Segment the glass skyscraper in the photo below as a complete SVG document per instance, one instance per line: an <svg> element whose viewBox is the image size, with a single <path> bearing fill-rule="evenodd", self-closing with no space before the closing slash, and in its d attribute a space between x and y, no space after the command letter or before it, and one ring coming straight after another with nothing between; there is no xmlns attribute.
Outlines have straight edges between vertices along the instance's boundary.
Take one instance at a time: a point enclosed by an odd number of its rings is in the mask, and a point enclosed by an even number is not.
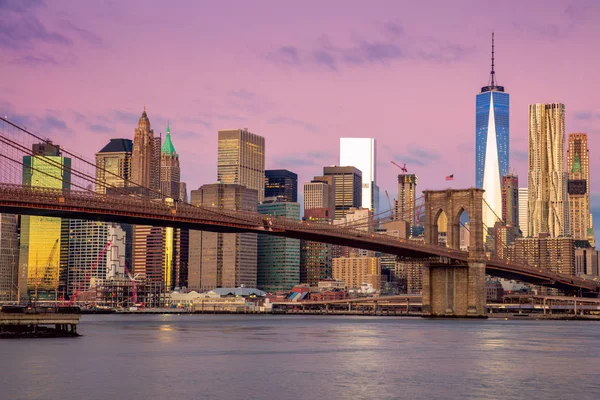
<svg viewBox="0 0 600 400"><path fill-rule="evenodd" d="M480 93L476 97L476 187L485 189L484 200L488 203L483 205L484 217L484 224L490 229L502 214L501 177L509 173L509 94L504 91L504 86L497 86L494 67L494 37L492 32L492 66L488 86L482 87Z"/></svg>

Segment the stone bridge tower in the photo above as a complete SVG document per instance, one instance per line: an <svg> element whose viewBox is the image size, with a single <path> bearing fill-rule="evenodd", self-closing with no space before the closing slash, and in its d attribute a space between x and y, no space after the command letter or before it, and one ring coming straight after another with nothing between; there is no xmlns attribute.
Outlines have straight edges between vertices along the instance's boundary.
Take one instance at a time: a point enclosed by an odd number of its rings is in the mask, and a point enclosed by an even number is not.
<svg viewBox="0 0 600 400"><path fill-rule="evenodd" d="M484 246L483 209L483 189L472 188L470 189L451 189L439 191L424 191L425 205L425 240L427 244L438 244L438 219L442 211L447 217L447 241L446 246L452 249L460 249L460 217L464 210L470 217L469 229L470 241L468 263L441 259L426 266L423 272L423 316L442 317L484 317L486 313L485 273L486 259Z"/></svg>

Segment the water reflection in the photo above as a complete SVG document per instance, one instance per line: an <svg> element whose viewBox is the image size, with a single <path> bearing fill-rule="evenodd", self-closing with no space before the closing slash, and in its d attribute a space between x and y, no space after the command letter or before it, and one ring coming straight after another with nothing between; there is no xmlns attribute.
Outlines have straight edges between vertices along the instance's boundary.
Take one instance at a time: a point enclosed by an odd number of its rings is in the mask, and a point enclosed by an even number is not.
<svg viewBox="0 0 600 400"><path fill-rule="evenodd" d="M164 398L209 398L279 399L287 397L308 398L453 398L494 399L499 398L587 398L600 390L595 373L600 365L600 331L596 324L572 322L540 321L432 321L418 319L362 317L216 316L84 316L79 330L86 336L70 341L58 340L0 341L0 355L5 366L0 377L3 398L12 399L104 398L109 397L133 399Z"/></svg>

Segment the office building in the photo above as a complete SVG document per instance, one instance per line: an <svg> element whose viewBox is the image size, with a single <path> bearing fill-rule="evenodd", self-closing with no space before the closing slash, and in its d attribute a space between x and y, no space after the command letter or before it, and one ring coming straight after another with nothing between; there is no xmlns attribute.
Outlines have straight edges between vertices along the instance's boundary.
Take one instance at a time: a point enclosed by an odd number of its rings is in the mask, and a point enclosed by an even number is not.
<svg viewBox="0 0 600 400"><path fill-rule="evenodd" d="M591 247L584 248L575 248L575 271L576 275L592 279L597 279L600 274L600 267L598 254L599 252L595 249Z"/></svg>
<svg viewBox="0 0 600 400"><path fill-rule="evenodd" d="M180 193L181 188L180 187L181 177L179 156L176 151L171 138L170 124L168 124L166 132L165 140L161 147L160 164L160 186L162 195L175 200L179 200L181 196Z"/></svg>
<svg viewBox="0 0 600 400"><path fill-rule="evenodd" d="M332 278L332 245L330 244L306 240L302 240L300 244L301 245L300 262L300 283L312 286L317 286L319 281ZM332 219L329 208L316 208L304 209L304 221L326 222Z"/></svg>
<svg viewBox="0 0 600 400"><path fill-rule="evenodd" d="M249 132L247 128L242 129L224 130L218 131L218 161L217 178L218 182L225 184L238 184L257 191L259 203L264 200L265 182L265 139L258 135Z"/></svg>
<svg viewBox="0 0 600 400"><path fill-rule="evenodd" d="M105 146L95 155L96 159L96 181L95 192L102 194L107 193L107 188L121 188L129 186L129 180L131 177L131 161L133 145L132 141L128 139L111 139L109 143Z"/></svg>
<svg viewBox="0 0 600 400"><path fill-rule="evenodd" d="M545 268L557 273L571 275L575 275L575 243L572 238L566 237L553 238L547 234L543 234L537 237L521 238L516 239L513 245L508 247L507 252L507 260L519 263L524 263L531 267L538 268Z"/></svg>
<svg viewBox="0 0 600 400"><path fill-rule="evenodd" d="M502 177L502 220L505 225L512 227L518 228L519 224L519 199L518 176L510 174Z"/></svg>
<svg viewBox="0 0 600 400"><path fill-rule="evenodd" d="M495 72L494 43L494 35L492 31L492 66L488 85L481 88L480 93L476 97L476 157L475 161L476 181L476 187L484 189L483 223L490 228L494 226L502 212L501 183L501 177L509 173L509 113L510 95L504 91L504 87L497 84Z"/></svg>
<svg viewBox="0 0 600 400"><path fill-rule="evenodd" d="M161 197L161 141L160 136L154 136L145 108L135 130L133 144L131 166L131 178L133 192L156 198ZM164 291L165 276L164 272L166 255L164 249L164 228L144 225L134 225L131 229L131 238L126 238L131 244L131 260L132 272L139 275L140 280L146 281L149 291ZM148 189L139 191L135 184Z"/></svg>
<svg viewBox="0 0 600 400"><path fill-rule="evenodd" d="M330 176L334 178L335 194L335 219L339 219L343 218L350 208L362 208L362 172L353 166L332 166L330 167L324 167L324 177Z"/></svg>
<svg viewBox="0 0 600 400"><path fill-rule="evenodd" d="M394 219L404 221L408 221L411 229L416 222L415 208L417 177L415 174L400 174L398 177L398 197L396 207L394 214Z"/></svg>
<svg viewBox="0 0 600 400"><path fill-rule="evenodd" d="M551 237L567 236L570 232L568 222L568 207L566 186L567 178L564 168L565 105L560 103L550 104L533 104L529 106L529 140L528 163L529 167L528 184L528 236L535 237L547 232Z"/></svg>
<svg viewBox="0 0 600 400"><path fill-rule="evenodd" d="M190 254L188 274L189 273L189 288L205 291L220 287L238 287L242 285L249 287L256 287L257 281L257 235L252 233L229 233L201 232L198 236L197 231L190 231L189 244ZM205 185L196 190L191 191L191 204L227 210L231 210L257 212L258 198L257 191L238 184L226 184L218 183Z"/></svg>
<svg viewBox="0 0 600 400"><path fill-rule="evenodd" d="M12 214L8 214L2 213L0 216L0 301L18 301L18 278L19 256L18 217L19 216Z"/></svg>
<svg viewBox="0 0 600 400"><path fill-rule="evenodd" d="M61 269L65 277L64 289L60 290L60 297L70 298L75 294L79 295L101 284L110 277L123 277L124 273L124 258L118 257L122 253L124 257L125 233L118 224L107 223L76 219L65 220L67 228L62 230L60 251Z"/></svg>
<svg viewBox="0 0 600 400"><path fill-rule="evenodd" d="M327 210L327 218L334 219L335 213L335 180L334 176L317 176L309 183L304 184L304 210L313 209L319 209L323 208Z"/></svg>
<svg viewBox="0 0 600 400"><path fill-rule="evenodd" d="M589 223L590 207L590 193L589 188L590 184L589 155L587 134L583 133L571 133L568 137L567 162L568 183L567 187L569 210L570 235L576 240L587 240L593 236L593 229L590 229Z"/></svg>
<svg viewBox="0 0 600 400"><path fill-rule="evenodd" d="M377 157L376 142L375 138L340 138L340 165L345 166L353 166L362 172L362 198L360 207L367 208L376 213L379 209L379 188L377 185L377 170L376 161Z"/></svg>
<svg viewBox="0 0 600 400"><path fill-rule="evenodd" d="M521 233L522 237L528 237L528 215L529 217L528 208L528 188L527 187L523 188L519 188L518 191L519 218L519 226Z"/></svg>
<svg viewBox="0 0 600 400"><path fill-rule="evenodd" d="M283 169L276 170L265 170L265 198L270 198L282 200L288 202L297 202L298 178L296 173Z"/></svg>
<svg viewBox="0 0 600 400"><path fill-rule="evenodd" d="M345 282L346 289L359 289L363 283L371 284L373 288L379 290L381 279L381 268L380 259L376 257L354 256L348 257L333 258L333 279Z"/></svg>
<svg viewBox="0 0 600 400"><path fill-rule="evenodd" d="M152 192L150 196L157 197L160 190L160 161L161 141L160 137L154 136L154 131L151 127L145 108L134 131L134 136L131 159L131 181L135 184L140 185L145 188L149 188Z"/></svg>
<svg viewBox="0 0 600 400"><path fill-rule="evenodd" d="M258 235L257 287L262 290L267 292L288 291L294 286L300 283L300 240L269 235ZM259 214L272 215L300 221L300 204L295 202L274 201L257 205Z"/></svg>
<svg viewBox="0 0 600 400"><path fill-rule="evenodd" d="M64 281L60 281L60 245L62 223L61 218L38 216L21 216L19 260L19 292L22 299L27 299L30 295L42 299L56 299L57 290ZM59 189L70 189L71 179L70 173L71 159L62 156L59 146L55 145L50 142L44 142L33 145L33 156L23 156L23 185Z"/></svg>

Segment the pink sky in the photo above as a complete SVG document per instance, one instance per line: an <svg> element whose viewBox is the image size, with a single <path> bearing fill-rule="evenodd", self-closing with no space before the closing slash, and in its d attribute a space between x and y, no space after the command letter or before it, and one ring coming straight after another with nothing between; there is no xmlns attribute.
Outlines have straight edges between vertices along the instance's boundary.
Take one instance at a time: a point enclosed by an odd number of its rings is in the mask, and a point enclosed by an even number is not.
<svg viewBox="0 0 600 400"><path fill-rule="evenodd" d="M299 185L322 172L322 166L339 163L339 137L375 137L378 142L378 184L395 198L397 169L389 161L406 162L410 173L417 173L421 190L448 187L445 176L454 173L453 188L474 186L475 96L488 79L490 30L496 31L498 81L511 95L511 164L525 187L527 172L527 104L539 102L564 102L567 110L567 132L589 133L593 203L600 218L600 156L600 128L599 73L600 3L593 1L420 1L313 1L293 2L271 1L105 1L101 2L10 0L0 3L0 112L90 159L112 137L131 137L145 103L154 132L164 132L170 119L173 141L182 163L182 176L191 190L216 180L217 130L246 127L267 139L267 168L287 168L299 174Z"/></svg>

